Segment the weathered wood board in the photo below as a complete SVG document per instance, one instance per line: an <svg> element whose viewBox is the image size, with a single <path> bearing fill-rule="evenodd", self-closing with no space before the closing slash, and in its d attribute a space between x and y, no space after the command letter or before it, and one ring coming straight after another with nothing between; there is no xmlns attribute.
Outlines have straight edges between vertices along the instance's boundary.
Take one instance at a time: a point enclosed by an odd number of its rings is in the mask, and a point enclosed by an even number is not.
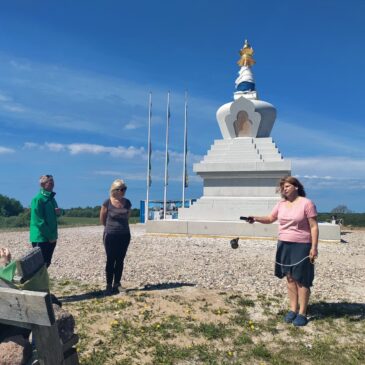
<svg viewBox="0 0 365 365"><path fill-rule="evenodd" d="M38 325L46 326L50 326L55 322L55 318L49 293L29 291L6 288L0 288L0 318L11 321L22 322Z"/></svg>

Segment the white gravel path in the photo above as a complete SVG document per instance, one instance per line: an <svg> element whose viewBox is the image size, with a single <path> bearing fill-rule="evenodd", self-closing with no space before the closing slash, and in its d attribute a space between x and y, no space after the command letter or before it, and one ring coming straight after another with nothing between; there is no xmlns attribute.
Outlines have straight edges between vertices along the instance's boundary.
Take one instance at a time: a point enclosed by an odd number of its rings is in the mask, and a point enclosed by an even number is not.
<svg viewBox="0 0 365 365"><path fill-rule="evenodd" d="M199 287L227 290L227 289L238 290L252 294L272 294L285 292L285 282L274 277L273 272L276 244L275 240L240 240L240 247L235 250L231 249L228 238L185 237L145 235L143 224L131 225L132 239L126 259L123 279L129 285L138 285L176 283L194 284ZM342 234L343 243L320 243L318 259L316 263L316 276L312 292L313 298L336 302L342 301L365 303L365 231L354 231ZM103 228L99 226L92 227L60 228L58 242L49 271L52 278L79 280L85 282L104 283L105 252L102 243ZM15 259L30 247L27 231L19 232L0 231L0 247L9 247Z"/></svg>

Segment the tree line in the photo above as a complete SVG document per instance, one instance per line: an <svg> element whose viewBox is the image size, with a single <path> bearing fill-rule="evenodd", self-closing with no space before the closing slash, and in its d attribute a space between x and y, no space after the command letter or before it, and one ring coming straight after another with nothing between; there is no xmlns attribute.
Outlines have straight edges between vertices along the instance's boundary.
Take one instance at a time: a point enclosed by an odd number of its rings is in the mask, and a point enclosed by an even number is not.
<svg viewBox="0 0 365 365"><path fill-rule="evenodd" d="M0 227L25 227L29 226L30 218L30 212L29 208L25 208L18 200L0 194ZM354 213L345 205L338 205L328 213L318 213L318 221L330 221L332 216L334 215L338 218L342 218L345 225L349 225L357 227L365 227L365 213ZM66 217L95 218L99 218L100 206L89 207L80 207L64 209L62 215ZM139 217L140 213L140 209L134 208L131 213L131 217Z"/></svg>
<svg viewBox="0 0 365 365"><path fill-rule="evenodd" d="M93 207L87 206L89 207L78 207L74 208L64 209L63 214L64 216L71 217L78 217L95 218L99 217L100 210L101 206L97 206ZM139 217L140 211L140 210L135 208L131 210L131 217Z"/></svg>
<svg viewBox="0 0 365 365"><path fill-rule="evenodd" d="M10 198L4 195L0 194L0 227L25 227L29 226L30 220L30 209L23 206L20 201L13 198ZM66 217L95 218L99 218L100 206L91 207L89 206L84 208L80 207L65 209L63 210L62 215ZM140 211L136 208L131 211L131 217L139 217Z"/></svg>

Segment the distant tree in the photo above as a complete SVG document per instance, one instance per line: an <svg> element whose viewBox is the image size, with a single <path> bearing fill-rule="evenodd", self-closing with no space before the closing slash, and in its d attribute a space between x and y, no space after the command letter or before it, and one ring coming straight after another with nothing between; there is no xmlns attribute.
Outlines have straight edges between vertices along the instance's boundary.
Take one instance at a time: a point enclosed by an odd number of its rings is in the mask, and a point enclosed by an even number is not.
<svg viewBox="0 0 365 365"><path fill-rule="evenodd" d="M333 209L332 209L331 213L338 214L348 214L353 212L345 205L338 205L338 206Z"/></svg>
<svg viewBox="0 0 365 365"><path fill-rule="evenodd" d="M64 211L64 215L70 217L82 217L95 218L99 217L100 211L101 206L97 206L93 207L87 207L81 208L83 207L78 207L66 209ZM139 217L140 213L140 209L134 208L131 211L131 216L134 217Z"/></svg>
<svg viewBox="0 0 365 365"><path fill-rule="evenodd" d="M136 208L132 208L131 211L131 217L139 217L140 215L140 209Z"/></svg>
<svg viewBox="0 0 365 365"><path fill-rule="evenodd" d="M72 217L85 217L92 218L99 217L100 210L100 206L90 207L89 206L84 208L80 207L65 209L64 214L65 216Z"/></svg>
<svg viewBox="0 0 365 365"><path fill-rule="evenodd" d="M15 216L19 215L24 209L21 203L17 200L0 194L0 216L6 217Z"/></svg>

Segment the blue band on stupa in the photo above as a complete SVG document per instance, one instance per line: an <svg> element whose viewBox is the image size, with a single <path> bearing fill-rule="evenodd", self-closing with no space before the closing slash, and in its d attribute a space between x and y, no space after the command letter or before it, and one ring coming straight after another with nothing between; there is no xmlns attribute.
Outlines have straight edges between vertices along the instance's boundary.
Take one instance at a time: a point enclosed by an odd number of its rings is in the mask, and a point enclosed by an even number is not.
<svg viewBox="0 0 365 365"><path fill-rule="evenodd" d="M255 83L244 81L245 82L241 82L236 88L237 91L255 91Z"/></svg>

